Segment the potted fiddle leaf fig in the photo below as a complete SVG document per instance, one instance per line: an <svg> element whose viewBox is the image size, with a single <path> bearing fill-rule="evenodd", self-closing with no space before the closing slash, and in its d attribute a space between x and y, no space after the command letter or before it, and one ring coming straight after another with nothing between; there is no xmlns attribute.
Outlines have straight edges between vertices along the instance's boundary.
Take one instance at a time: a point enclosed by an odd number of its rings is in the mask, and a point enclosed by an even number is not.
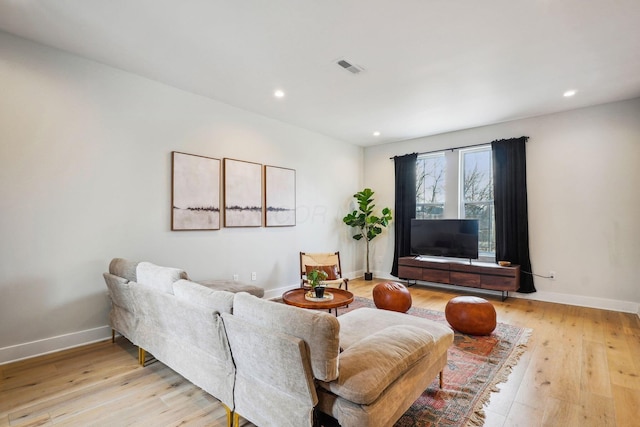
<svg viewBox="0 0 640 427"><path fill-rule="evenodd" d="M327 273L322 270L314 269L307 274L307 279L311 287L314 291L317 298L323 298L324 294L325 286L323 281L327 279Z"/></svg>
<svg viewBox="0 0 640 427"><path fill-rule="evenodd" d="M379 235L392 219L391 210L388 208L384 208L379 216L374 214L374 210L373 197L374 193L369 187L353 195L358 205L358 209L348 214L343 218L343 222L347 225L358 229L358 233L352 236L356 240L360 240L364 238L366 242L366 265L365 280L372 280L373 275L370 269L369 254L370 256L370 246L369 242Z"/></svg>

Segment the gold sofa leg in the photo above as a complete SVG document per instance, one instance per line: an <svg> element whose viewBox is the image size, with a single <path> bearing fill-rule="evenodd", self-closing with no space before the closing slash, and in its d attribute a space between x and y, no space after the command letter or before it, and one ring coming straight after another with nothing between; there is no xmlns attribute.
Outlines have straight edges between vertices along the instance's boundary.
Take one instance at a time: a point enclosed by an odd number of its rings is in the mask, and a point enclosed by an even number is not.
<svg viewBox="0 0 640 427"><path fill-rule="evenodd" d="M139 364L144 367L146 357L146 353L144 349L140 347L138 347Z"/></svg>
<svg viewBox="0 0 640 427"><path fill-rule="evenodd" d="M231 425L234 427L238 427L240 426L239 421L239 414L235 412L233 414L233 419Z"/></svg>
<svg viewBox="0 0 640 427"><path fill-rule="evenodd" d="M229 407L223 403L221 403L225 409L227 418L227 427L233 427L233 413Z"/></svg>

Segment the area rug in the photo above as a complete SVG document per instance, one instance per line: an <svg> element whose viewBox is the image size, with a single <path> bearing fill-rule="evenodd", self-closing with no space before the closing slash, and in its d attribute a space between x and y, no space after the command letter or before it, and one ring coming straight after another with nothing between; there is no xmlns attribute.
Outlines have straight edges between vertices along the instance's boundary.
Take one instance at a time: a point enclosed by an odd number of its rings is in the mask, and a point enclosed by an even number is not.
<svg viewBox="0 0 640 427"><path fill-rule="evenodd" d="M532 330L499 323L493 333L488 336L472 336L455 332L454 343L449 350L447 366L444 371L444 388L440 389L436 377L433 382L398 421L394 427L469 426L483 426L485 417L483 406L489 402L490 394L498 391L497 384L506 381L511 371L524 351ZM425 318L448 325L443 312L412 307L407 314ZM374 301L356 296L354 302L347 308L339 309L339 315L361 307L375 307Z"/></svg>

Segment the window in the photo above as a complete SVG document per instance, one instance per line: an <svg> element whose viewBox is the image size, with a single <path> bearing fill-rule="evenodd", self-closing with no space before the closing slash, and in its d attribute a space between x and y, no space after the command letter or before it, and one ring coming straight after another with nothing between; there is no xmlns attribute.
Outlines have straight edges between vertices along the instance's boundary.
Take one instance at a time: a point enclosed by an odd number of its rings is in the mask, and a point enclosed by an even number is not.
<svg viewBox="0 0 640 427"><path fill-rule="evenodd" d="M416 167L416 219L432 219L443 218L444 213L445 193L445 157L443 153L418 156Z"/></svg>
<svg viewBox="0 0 640 427"><path fill-rule="evenodd" d="M495 257L495 222L493 198L493 186L492 155L491 146L481 146L468 149L426 154L418 157L416 167L416 219L460 218L479 219L479 254L481 258L488 258Z"/></svg>
<svg viewBox="0 0 640 427"><path fill-rule="evenodd" d="M481 255L488 256L495 254L495 222L493 196L493 187L492 156L491 147L484 147L460 151L461 164L460 171L462 178L461 182L462 188L460 205L460 218L479 219L479 251Z"/></svg>

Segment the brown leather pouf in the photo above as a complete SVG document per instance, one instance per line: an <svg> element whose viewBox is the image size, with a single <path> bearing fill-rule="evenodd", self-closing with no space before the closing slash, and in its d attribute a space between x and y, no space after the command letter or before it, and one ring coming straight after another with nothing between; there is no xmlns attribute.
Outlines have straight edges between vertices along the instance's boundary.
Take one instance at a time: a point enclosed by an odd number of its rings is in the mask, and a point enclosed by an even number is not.
<svg viewBox="0 0 640 427"><path fill-rule="evenodd" d="M380 309L391 310L389 311L406 312L411 308L412 300L409 290L402 284L395 282L383 282L376 285L373 290L373 299L376 307Z"/></svg>
<svg viewBox="0 0 640 427"><path fill-rule="evenodd" d="M482 298L470 296L461 296L451 299L447 304L445 310L445 316L452 328L460 332L471 335L490 335L496 327L496 311L492 304L488 301Z"/></svg>

